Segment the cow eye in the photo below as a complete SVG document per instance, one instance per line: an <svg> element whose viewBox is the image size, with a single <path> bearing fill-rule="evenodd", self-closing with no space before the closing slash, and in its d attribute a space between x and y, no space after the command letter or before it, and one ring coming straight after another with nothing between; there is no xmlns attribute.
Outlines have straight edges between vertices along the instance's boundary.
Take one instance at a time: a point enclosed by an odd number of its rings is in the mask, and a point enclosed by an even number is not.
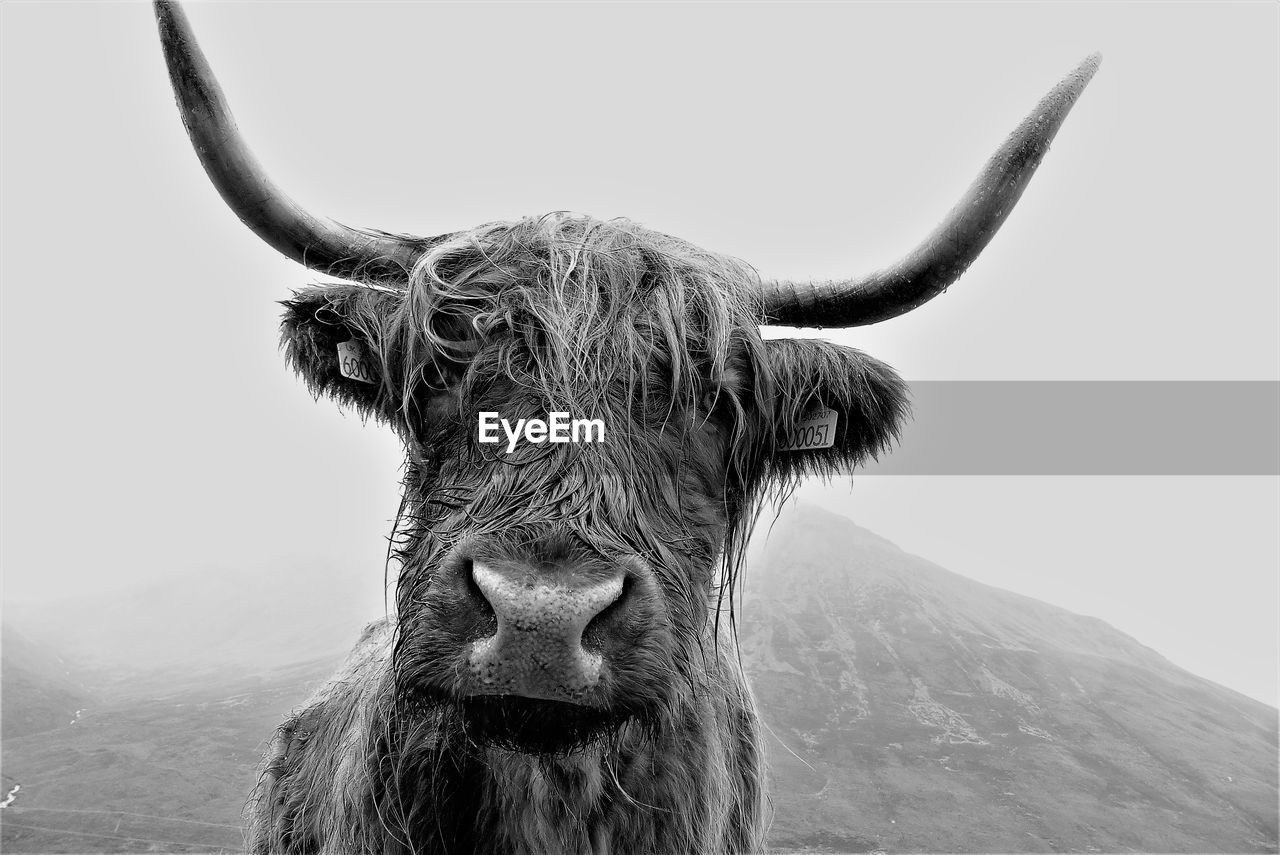
<svg viewBox="0 0 1280 855"><path fill-rule="evenodd" d="M728 393L718 385L703 392L699 400L699 417L705 429L713 430L726 423L732 410Z"/></svg>

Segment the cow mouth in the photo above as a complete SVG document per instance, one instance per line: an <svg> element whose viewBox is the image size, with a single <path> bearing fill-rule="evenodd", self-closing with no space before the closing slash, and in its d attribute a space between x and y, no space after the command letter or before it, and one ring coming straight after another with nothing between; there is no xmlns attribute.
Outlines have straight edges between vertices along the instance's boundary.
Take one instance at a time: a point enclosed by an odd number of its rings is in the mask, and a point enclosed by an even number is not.
<svg viewBox="0 0 1280 855"><path fill-rule="evenodd" d="M617 731L628 718L604 708L550 700L511 695L472 696L461 701L467 735L480 744L528 754L565 754L605 740Z"/></svg>

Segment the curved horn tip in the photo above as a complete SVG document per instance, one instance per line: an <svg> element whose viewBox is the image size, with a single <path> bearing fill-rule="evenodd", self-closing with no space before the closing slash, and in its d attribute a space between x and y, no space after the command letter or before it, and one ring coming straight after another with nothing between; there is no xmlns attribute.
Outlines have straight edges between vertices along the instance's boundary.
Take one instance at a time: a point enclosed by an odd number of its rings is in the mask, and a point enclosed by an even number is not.
<svg viewBox="0 0 1280 855"><path fill-rule="evenodd" d="M421 238L350 228L327 218L311 215L275 186L240 135L230 109L180 3L175 0L154 0L153 5L164 55L179 112L197 156L214 186L235 215L268 244L288 257L324 274L369 283L402 282L422 255L440 238Z"/></svg>
<svg viewBox="0 0 1280 855"><path fill-rule="evenodd" d="M1095 51L1084 59L1075 70L1075 74L1084 76L1086 81L1092 77L1099 67L1103 57L1101 52Z"/></svg>
<svg viewBox="0 0 1280 855"><path fill-rule="evenodd" d="M999 229L1022 194L1065 119L1100 65L1102 54L1093 52L1041 99L987 163L980 174L938 227L902 260L888 268L857 279L804 283L776 281L761 283L761 316L764 323L792 326L852 327L879 322L906 313L945 291L971 265Z"/></svg>
<svg viewBox="0 0 1280 855"><path fill-rule="evenodd" d="M1091 80L1100 66L1102 59L1102 53L1094 51L1078 64L1074 70L1059 85L1072 90L1073 96L1077 96Z"/></svg>

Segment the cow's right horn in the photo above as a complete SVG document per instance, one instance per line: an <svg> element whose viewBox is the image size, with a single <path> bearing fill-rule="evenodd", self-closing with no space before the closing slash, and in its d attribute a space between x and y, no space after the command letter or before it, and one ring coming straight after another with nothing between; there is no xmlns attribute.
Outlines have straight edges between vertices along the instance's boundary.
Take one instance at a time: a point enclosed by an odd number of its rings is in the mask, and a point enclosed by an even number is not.
<svg viewBox="0 0 1280 855"><path fill-rule="evenodd" d="M154 5L163 49L179 109L188 134L205 170L226 203L248 227L279 252L319 272L343 278L395 286L404 284L417 259L443 238L424 238L351 228L327 218L312 215L276 187L243 141L219 86L197 42L183 10L172 0L156 0Z"/></svg>

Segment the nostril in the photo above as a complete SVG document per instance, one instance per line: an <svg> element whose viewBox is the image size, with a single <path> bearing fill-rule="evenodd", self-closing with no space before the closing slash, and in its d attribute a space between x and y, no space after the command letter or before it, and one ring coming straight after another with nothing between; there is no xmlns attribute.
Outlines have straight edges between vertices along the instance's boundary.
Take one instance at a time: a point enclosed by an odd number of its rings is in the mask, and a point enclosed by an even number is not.
<svg viewBox="0 0 1280 855"><path fill-rule="evenodd" d="M459 568L459 574L463 580L468 595L475 605L483 618L488 619L496 617L492 603L476 580L475 573L475 565L472 559L464 558Z"/></svg>
<svg viewBox="0 0 1280 855"><path fill-rule="evenodd" d="M601 633L605 632L605 627L624 609L634 584L632 574L624 574L616 596L589 620L583 632L583 643L591 642L593 646L599 646L599 640Z"/></svg>

